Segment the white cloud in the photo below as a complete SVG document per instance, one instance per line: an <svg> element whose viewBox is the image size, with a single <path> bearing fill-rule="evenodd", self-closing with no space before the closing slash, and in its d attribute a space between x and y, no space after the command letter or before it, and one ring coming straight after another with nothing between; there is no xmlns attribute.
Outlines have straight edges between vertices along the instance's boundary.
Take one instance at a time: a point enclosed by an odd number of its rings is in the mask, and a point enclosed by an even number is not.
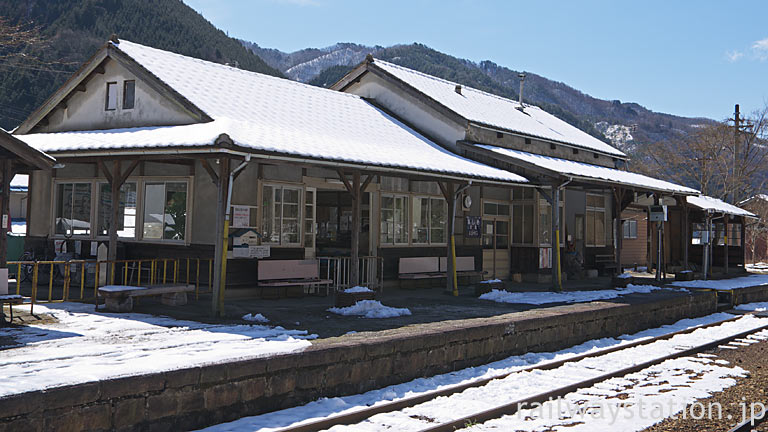
<svg viewBox="0 0 768 432"><path fill-rule="evenodd" d="M768 38L764 38L764 39L756 41L752 44L752 49L756 58L762 61L768 60Z"/></svg>
<svg viewBox="0 0 768 432"><path fill-rule="evenodd" d="M727 51L725 55L729 62L735 62L742 58L744 55L744 53L740 51L736 50L731 50L733 51Z"/></svg>

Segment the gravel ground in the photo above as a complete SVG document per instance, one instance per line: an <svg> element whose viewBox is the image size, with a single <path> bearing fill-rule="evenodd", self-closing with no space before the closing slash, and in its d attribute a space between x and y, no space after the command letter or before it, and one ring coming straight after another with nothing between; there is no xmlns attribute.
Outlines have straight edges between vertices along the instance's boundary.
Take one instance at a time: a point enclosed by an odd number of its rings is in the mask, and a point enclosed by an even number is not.
<svg viewBox="0 0 768 432"><path fill-rule="evenodd" d="M700 420L686 418L668 419L644 431L647 432L678 432L701 431L714 432L727 431L742 420L743 416L741 404L745 402L749 413L749 403L756 402L768 405L768 340L734 350L726 349L720 349L708 352L715 355L720 359L725 360L748 371L749 375L743 378L739 378L737 384L706 399L698 400L705 406L715 402L719 403L723 408L723 420L705 418ZM768 431L768 420L753 430L758 431Z"/></svg>

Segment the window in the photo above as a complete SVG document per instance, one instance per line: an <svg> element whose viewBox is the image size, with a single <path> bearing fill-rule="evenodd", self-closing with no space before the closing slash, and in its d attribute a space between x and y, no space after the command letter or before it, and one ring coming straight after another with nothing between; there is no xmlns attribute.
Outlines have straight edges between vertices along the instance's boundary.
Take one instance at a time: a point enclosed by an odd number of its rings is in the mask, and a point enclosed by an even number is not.
<svg viewBox="0 0 768 432"><path fill-rule="evenodd" d="M87 236L91 234L91 183L58 183L56 190L56 205L55 234L70 236Z"/></svg>
<svg viewBox="0 0 768 432"><path fill-rule="evenodd" d="M507 249L509 245L509 218L510 208L509 204L485 201L484 200L483 205L482 236L482 244L484 249Z"/></svg>
<svg viewBox="0 0 768 432"><path fill-rule="evenodd" d="M446 219L448 211L446 201L440 198L422 197L415 197L413 200L413 243L425 244L446 243Z"/></svg>
<svg viewBox="0 0 768 432"><path fill-rule="evenodd" d="M728 227L727 240L729 246L741 246L741 224L729 224ZM725 246L725 224L721 223L715 224L716 239L717 239L715 244L719 246Z"/></svg>
<svg viewBox="0 0 768 432"><path fill-rule="evenodd" d="M133 109L135 105L135 81L131 80L127 80L129 81L124 81L123 96L123 100L122 109Z"/></svg>
<svg viewBox="0 0 768 432"><path fill-rule="evenodd" d="M135 238L136 234L137 198L137 184L134 182L125 182L120 189L120 197L118 215L118 227L117 231L118 237L131 238ZM97 235L102 236L108 236L111 223L112 212L111 191L111 186L107 183L100 183L99 188L98 225Z"/></svg>
<svg viewBox="0 0 768 432"><path fill-rule="evenodd" d="M534 245L534 225L534 190L531 188L514 187L512 191L513 202L512 209L512 233L511 243L516 244Z"/></svg>
<svg viewBox="0 0 768 432"><path fill-rule="evenodd" d="M262 217L264 242L271 244L300 246L301 206L301 188L276 185L264 185L263 190L263 213Z"/></svg>
<svg viewBox="0 0 768 432"><path fill-rule="evenodd" d="M638 233L637 231L638 227L637 220L631 219L623 221L623 239L637 239Z"/></svg>
<svg viewBox="0 0 768 432"><path fill-rule="evenodd" d="M315 190L308 190L305 191L305 218L304 225L305 223L304 236L304 246L308 248L313 248L315 245L315 233L316 229L315 222L316 215L315 208L316 204L315 197Z"/></svg>
<svg viewBox="0 0 768 432"><path fill-rule="evenodd" d="M601 195L594 195L586 194L586 246L605 246L606 242L605 216L605 196Z"/></svg>
<svg viewBox="0 0 768 432"><path fill-rule="evenodd" d="M143 238L155 240L184 240L186 229L187 205L187 182L147 182L144 186Z"/></svg>
<svg viewBox="0 0 768 432"><path fill-rule="evenodd" d="M117 82L108 82L106 85L105 110L115 110L117 106Z"/></svg>
<svg viewBox="0 0 768 432"><path fill-rule="evenodd" d="M408 240L407 210L408 200L407 196L383 194L381 198L381 227L380 241L382 245L407 244Z"/></svg>

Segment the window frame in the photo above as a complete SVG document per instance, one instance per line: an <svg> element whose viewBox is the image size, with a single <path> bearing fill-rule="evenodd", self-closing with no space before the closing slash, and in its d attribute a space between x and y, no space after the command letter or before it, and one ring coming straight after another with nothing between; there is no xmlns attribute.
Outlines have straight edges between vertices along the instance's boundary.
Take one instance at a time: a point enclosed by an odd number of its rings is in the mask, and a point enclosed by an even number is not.
<svg viewBox="0 0 768 432"><path fill-rule="evenodd" d="M109 112L117 110L118 104L118 86L117 88L118 82L116 81L107 81L106 84L105 95L104 110ZM110 108L110 100L111 102L110 93L110 88L114 88L114 107Z"/></svg>
<svg viewBox="0 0 768 432"><path fill-rule="evenodd" d="M638 237L638 221L635 219L623 219L622 222L622 239L627 240L636 240ZM634 236L632 233L632 226L634 226ZM626 227L626 232L624 231Z"/></svg>
<svg viewBox="0 0 768 432"><path fill-rule="evenodd" d="M137 176L128 178L125 182L137 182L137 201L136 234L135 238L125 237L118 237L119 241L129 243L164 244L191 245L194 202L194 177L190 176ZM71 177L73 178L51 178L51 209L49 215L50 237L56 239L71 239L104 241L108 240L108 236L97 235L98 217L98 192L99 185L106 182L105 177L93 178ZM143 237L144 210L145 204L144 189L147 182L151 183L162 182L185 182L187 189L186 212L186 223L184 235L184 240L166 239L147 239ZM91 233L87 235L68 236L56 233L56 209L58 202L57 186L61 184L86 183L91 185L91 206L90 210L91 224Z"/></svg>
<svg viewBox="0 0 768 432"><path fill-rule="evenodd" d="M140 180L133 178L125 179L123 186L128 183L132 183L136 184L136 205L135 226L134 228L135 232L133 237L122 237L118 235L118 239L122 241L138 240L140 228L143 228L138 224L140 209L140 202L139 197L141 193L139 189L140 185ZM96 180L95 183L97 193L95 203L96 201L94 212L96 219L95 225L97 229L93 230L95 234L94 238L101 240L110 238L108 235L99 235L100 225L101 221L99 217L99 213L101 200L101 185L109 185L105 178L104 180ZM111 199L111 187L108 193Z"/></svg>
<svg viewBox="0 0 768 432"><path fill-rule="evenodd" d="M612 228L608 228L607 217L606 198L605 194L597 194L585 193L585 224L587 229L589 225L589 216L590 212L595 214L602 213L603 217L603 230L602 243L594 242L596 243L590 243L592 239L589 238L589 230L585 229L585 238L584 243L585 247L605 247L608 245L607 238L607 231ZM589 196L600 197L603 201L602 207L589 206ZM595 233L592 234L596 237ZM614 227L614 224L610 225Z"/></svg>
<svg viewBox="0 0 768 432"><path fill-rule="evenodd" d="M411 220L412 216L411 211L412 204L411 203L412 199L411 198L412 194L406 193L390 192L388 191L379 193L379 240L378 238L379 247L399 247L410 246L412 245L411 230ZM385 243L382 238L383 232L380 225L384 222L383 213L384 209L382 202L385 197L400 198L405 199L404 208L404 224L405 228L406 242L397 242L393 231L393 242L389 243ZM392 210L394 216L394 207ZM422 246L424 244L416 244Z"/></svg>
<svg viewBox="0 0 768 432"><path fill-rule="evenodd" d="M412 194L410 197L410 204L409 209L411 222L407 225L410 227L409 240L409 244L416 246L424 246L437 245L444 246L448 244L447 222L450 210L447 202L444 197L436 195L416 194ZM445 241L441 242L432 242L432 201L434 200L439 200L443 203L445 212L445 218L443 228ZM415 207L417 200L421 200L423 199L427 200L428 204L427 217L427 225L426 229L427 233L427 242L417 242L415 233L414 231L422 228L415 225Z"/></svg>
<svg viewBox="0 0 768 432"><path fill-rule="evenodd" d="M304 224L305 220L304 213L305 202L304 204L306 190L303 184L266 181L261 184L258 194L259 201L258 220L260 224L260 228L259 232L264 235L259 243L280 248L305 248L304 243ZM267 238L266 232L264 230L265 225L264 214L265 206L263 200L265 196L264 190L268 187L272 188L272 201L270 205L272 206L272 217L274 220L274 188L296 190L299 194L297 203L298 209L298 241L295 243L283 243L283 230L282 232L284 214L283 207L284 202L281 197L280 227L279 242L273 242Z"/></svg>
<svg viewBox="0 0 768 432"><path fill-rule="evenodd" d="M135 108L136 104L136 80L123 80L123 92L121 104L123 110L131 110ZM126 103L128 100L126 96L127 94L127 87L130 82L133 86L133 91L131 100L131 106L129 107L126 106Z"/></svg>

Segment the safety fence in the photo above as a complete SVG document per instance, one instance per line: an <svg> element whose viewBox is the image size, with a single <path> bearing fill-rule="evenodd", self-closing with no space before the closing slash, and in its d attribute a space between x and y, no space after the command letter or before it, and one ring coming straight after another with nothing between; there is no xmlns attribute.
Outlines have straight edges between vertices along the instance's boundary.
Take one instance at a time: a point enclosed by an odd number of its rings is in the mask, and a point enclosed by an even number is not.
<svg viewBox="0 0 768 432"><path fill-rule="evenodd" d="M9 276L16 276L15 289L17 295L22 295L22 289L29 290L32 311L35 303L47 303L94 299L98 298L98 290L100 286L119 284L139 287L159 284L176 283L184 283L195 286L195 299L199 298L200 293L210 293L212 289L213 258L155 258L149 259L114 260L26 261L8 261ZM48 289L40 299L41 284L43 290Z"/></svg>
<svg viewBox="0 0 768 432"><path fill-rule="evenodd" d="M329 279L333 281L332 285L338 292L351 287L351 257L318 257L321 278ZM383 278L384 270L382 257L368 256L363 257L359 257L358 265L359 277L359 281L358 285L367 287L378 292L383 292Z"/></svg>

